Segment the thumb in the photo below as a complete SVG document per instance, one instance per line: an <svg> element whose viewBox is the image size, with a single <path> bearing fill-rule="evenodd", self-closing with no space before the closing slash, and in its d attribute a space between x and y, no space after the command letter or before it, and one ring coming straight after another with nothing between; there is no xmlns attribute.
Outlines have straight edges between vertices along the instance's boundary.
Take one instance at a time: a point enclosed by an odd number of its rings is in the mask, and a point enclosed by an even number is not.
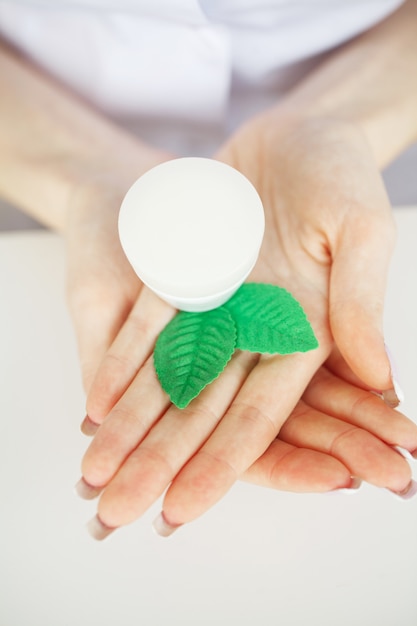
<svg viewBox="0 0 417 626"><path fill-rule="evenodd" d="M399 389L393 377L391 362L385 346L383 332L383 317L386 286L390 261L395 241L395 225L391 214L362 211L356 219L350 219L335 247L330 282L330 323L333 336L342 355L354 373L370 388L382 393L385 401L391 406L397 406L401 400Z"/></svg>

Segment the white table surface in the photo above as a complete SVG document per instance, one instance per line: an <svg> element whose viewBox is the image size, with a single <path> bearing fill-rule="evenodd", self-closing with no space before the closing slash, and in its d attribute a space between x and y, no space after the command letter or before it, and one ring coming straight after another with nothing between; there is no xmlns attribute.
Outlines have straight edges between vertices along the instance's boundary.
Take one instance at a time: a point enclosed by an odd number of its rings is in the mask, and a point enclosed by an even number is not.
<svg viewBox="0 0 417 626"><path fill-rule="evenodd" d="M279 624L283 626L387 626L417 624L417 498L405 503L386 491L364 485L356 495L295 495L238 484L224 500L202 518L165 540L153 534L150 524L160 508L160 502L139 521L100 544L90 538L83 525L94 513L94 504L79 500L71 491L79 475L80 458L88 442L78 430L84 415L84 399L80 384L74 338L64 301L64 245L57 236L43 231L0 235L0 500L0 625L5 626L163 626L250 625ZM401 383L407 397L402 410L416 420L417 288L417 209L398 209L399 241L392 269L386 313L386 337L399 365Z"/></svg>

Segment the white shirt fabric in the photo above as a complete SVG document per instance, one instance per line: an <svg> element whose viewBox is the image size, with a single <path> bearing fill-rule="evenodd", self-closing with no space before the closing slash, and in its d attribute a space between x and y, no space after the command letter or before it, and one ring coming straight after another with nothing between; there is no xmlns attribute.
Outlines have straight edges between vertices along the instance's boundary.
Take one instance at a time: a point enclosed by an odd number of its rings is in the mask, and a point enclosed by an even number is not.
<svg viewBox="0 0 417 626"><path fill-rule="evenodd" d="M0 0L0 34L20 48L44 68L111 116L157 144L184 153L207 151L225 135L244 119L275 101L320 60L323 54L369 28L398 7L403 0ZM178 139L185 131L188 139L182 146Z"/></svg>

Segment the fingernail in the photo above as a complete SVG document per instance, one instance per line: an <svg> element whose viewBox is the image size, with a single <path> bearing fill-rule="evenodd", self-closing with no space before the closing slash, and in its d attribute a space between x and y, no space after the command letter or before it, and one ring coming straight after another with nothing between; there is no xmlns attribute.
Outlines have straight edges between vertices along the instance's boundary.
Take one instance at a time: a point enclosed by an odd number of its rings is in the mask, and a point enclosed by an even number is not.
<svg viewBox="0 0 417 626"><path fill-rule="evenodd" d="M395 450L408 461L413 461L417 459L417 451L416 451L412 453L410 452L406 449L400 446L393 446L394 451Z"/></svg>
<svg viewBox="0 0 417 626"><path fill-rule="evenodd" d="M156 533L162 537L168 537L174 533L181 525L171 525L166 519L162 511L153 522L153 528Z"/></svg>
<svg viewBox="0 0 417 626"><path fill-rule="evenodd" d="M417 483L415 480L411 480L410 482L404 490L400 492L395 492L391 491L393 494L402 500L408 500L416 496L417 494Z"/></svg>
<svg viewBox="0 0 417 626"><path fill-rule="evenodd" d="M87 524L87 529L90 535L97 541L101 541L108 537L112 533L117 529L114 527L110 527L104 524L100 519L98 515L95 515Z"/></svg>
<svg viewBox="0 0 417 626"><path fill-rule="evenodd" d="M77 495L83 499L87 500L91 500L95 498L99 495L102 490L102 487L95 487L86 482L83 476L75 485L74 489Z"/></svg>
<svg viewBox="0 0 417 626"><path fill-rule="evenodd" d="M80 428L83 434L87 436L94 436L96 433L99 427L99 425L92 421L88 415L87 415L81 424Z"/></svg>
<svg viewBox="0 0 417 626"><path fill-rule="evenodd" d="M334 489L326 493L334 494L332 493L339 494L352 494L356 493L359 489L362 483L361 479L357 477L351 477L351 482L349 487L339 488Z"/></svg>
<svg viewBox="0 0 417 626"><path fill-rule="evenodd" d="M386 404L392 408L396 408L400 403L404 402L404 394L398 381L398 371L392 354L386 344L385 345L386 352L390 363L391 374L391 378L393 387L390 389L382 391L382 397Z"/></svg>
<svg viewBox="0 0 417 626"><path fill-rule="evenodd" d="M398 407L404 400L404 396L401 390L395 380L393 380L393 388L382 392L382 397L384 401L389 407L394 409Z"/></svg>

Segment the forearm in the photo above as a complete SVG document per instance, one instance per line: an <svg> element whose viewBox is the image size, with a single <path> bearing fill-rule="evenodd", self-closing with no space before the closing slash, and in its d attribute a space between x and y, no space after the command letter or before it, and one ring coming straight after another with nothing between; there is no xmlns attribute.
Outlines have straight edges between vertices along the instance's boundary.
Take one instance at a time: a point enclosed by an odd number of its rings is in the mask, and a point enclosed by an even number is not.
<svg viewBox="0 0 417 626"><path fill-rule="evenodd" d="M364 132L379 166L383 167L417 138L417 0L409 0L396 12L378 25L333 53L319 68L300 83L276 109L277 113L305 119L329 118L355 124Z"/></svg>
<svg viewBox="0 0 417 626"><path fill-rule="evenodd" d="M64 89L0 41L0 196L8 200L48 226L64 231L71 197L79 187L102 181L111 185L113 180L127 188L143 170L147 169L161 160L161 154L132 137Z"/></svg>

